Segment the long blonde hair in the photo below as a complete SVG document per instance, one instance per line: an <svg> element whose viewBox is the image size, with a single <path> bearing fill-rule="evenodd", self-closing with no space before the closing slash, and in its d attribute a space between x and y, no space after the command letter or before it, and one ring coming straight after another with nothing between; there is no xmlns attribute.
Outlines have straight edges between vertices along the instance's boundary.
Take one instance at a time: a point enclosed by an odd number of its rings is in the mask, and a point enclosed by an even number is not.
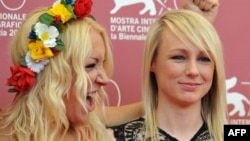
<svg viewBox="0 0 250 141"><path fill-rule="evenodd" d="M227 123L227 110L226 99L225 78L225 74L223 56L222 47L220 39L215 29L205 18L198 14L189 10L180 9L182 10L175 10L165 13L157 20L152 25L148 33L146 40L144 51L143 66L142 87L142 91L144 100L146 124L146 133L145 138L150 137L154 140L158 140L158 134L156 111L158 103L158 87L155 78L154 74L150 70L151 64L155 57L157 53L157 49L162 39L163 32L166 28L172 32L178 38L183 41L183 37L186 38L202 50L209 54L215 64L215 70L213 79L213 83L208 93L202 99L202 109L201 113L203 120L207 123L210 135L213 140L218 141L223 141L223 125Z"/></svg>
<svg viewBox="0 0 250 141"><path fill-rule="evenodd" d="M86 110L85 104L86 102L80 97L86 97L87 87L89 79L87 74L83 66L86 58L89 56L92 50L92 46L89 33L91 28L92 28L98 31L102 37L105 44L105 57L104 68L108 76L111 77L113 70L113 62L112 53L109 40L105 29L91 18L85 18L71 21L65 24L65 30L59 35L65 45L65 50L61 51L57 56L50 59L50 63L36 76L36 83L29 92L17 95L10 107L4 110L0 115L0 117L4 117L0 124L0 130L9 129L3 132L6 135L10 135L18 140L27 141L31 140L40 141L48 141L63 140L64 137L69 130L79 130L84 135L92 136L90 137L96 141L102 141L104 137L104 131L105 127L94 112L89 113L89 117L87 123L79 127L75 127L71 125L66 116L66 111L63 99L63 97L68 96L71 85L74 86L75 91L79 101ZM18 64L21 56L27 52L29 39L27 37L31 30L31 26L38 21L39 16L47 11L47 8L39 8L28 15L13 40L10 52L12 61L14 65ZM100 89L100 95L96 100L99 104L97 105L104 105L106 94L103 88ZM75 74L76 78L73 77Z"/></svg>

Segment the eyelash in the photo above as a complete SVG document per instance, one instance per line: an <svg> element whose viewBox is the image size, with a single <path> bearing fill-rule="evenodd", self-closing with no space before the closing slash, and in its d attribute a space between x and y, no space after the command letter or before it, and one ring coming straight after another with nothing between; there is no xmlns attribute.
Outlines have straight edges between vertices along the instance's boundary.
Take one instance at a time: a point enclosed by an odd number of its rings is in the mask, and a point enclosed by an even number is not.
<svg viewBox="0 0 250 141"><path fill-rule="evenodd" d="M89 69L96 68L98 64L97 62L95 63L89 64L85 66L85 69ZM104 65L104 62L107 60L104 60L103 63Z"/></svg>
<svg viewBox="0 0 250 141"><path fill-rule="evenodd" d="M87 69L94 68L96 65L97 64L90 64L84 67Z"/></svg>
<svg viewBox="0 0 250 141"><path fill-rule="evenodd" d="M211 60L207 57L201 57L198 59L204 62L211 62Z"/></svg>
<svg viewBox="0 0 250 141"><path fill-rule="evenodd" d="M184 56L178 55L180 56L175 56L171 57L171 59L176 60L184 60L187 58ZM211 60L207 57L200 57L199 56L198 61L207 62L211 62Z"/></svg>
<svg viewBox="0 0 250 141"><path fill-rule="evenodd" d="M183 56L174 56L172 57L171 58L171 59L176 60L184 60L186 58Z"/></svg>

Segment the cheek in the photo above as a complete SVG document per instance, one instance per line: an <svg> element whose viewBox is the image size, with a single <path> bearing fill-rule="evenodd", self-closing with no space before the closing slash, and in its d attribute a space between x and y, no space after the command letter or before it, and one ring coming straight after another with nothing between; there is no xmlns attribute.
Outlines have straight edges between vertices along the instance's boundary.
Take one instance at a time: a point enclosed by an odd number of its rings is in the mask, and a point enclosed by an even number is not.
<svg viewBox="0 0 250 141"><path fill-rule="evenodd" d="M214 67L210 66L212 67L207 66L209 67L202 67L200 70L201 75L203 79L207 81L211 81L212 83L213 79L214 73L214 70L215 72Z"/></svg>
<svg viewBox="0 0 250 141"><path fill-rule="evenodd" d="M205 90L204 94L207 94L210 89L211 89L213 82L214 74L214 70L210 69L206 70L204 70L201 74L203 81L207 84L205 86Z"/></svg>
<svg viewBox="0 0 250 141"><path fill-rule="evenodd" d="M92 84L93 84L93 83L95 80L97 76L97 72L94 70L88 72L87 73Z"/></svg>
<svg viewBox="0 0 250 141"><path fill-rule="evenodd" d="M214 75L214 67L209 67L211 68L205 68L207 69L204 68L200 71L201 75L201 76L203 80L207 85L206 86L207 90L205 91L209 91L211 89L213 81Z"/></svg>
<svg viewBox="0 0 250 141"><path fill-rule="evenodd" d="M173 83L178 79L183 76L184 72L184 70L185 70L183 66L179 64L179 66L177 63L177 65L173 63L165 63L167 64L162 64L157 66L154 72L155 74L158 85L165 85L167 81L169 85L170 83L174 82Z"/></svg>
<svg viewBox="0 0 250 141"><path fill-rule="evenodd" d="M66 110L66 115L69 121L74 124L83 124L88 118L87 112L84 109L81 105L76 99L76 98L72 96L67 99L65 97L64 101Z"/></svg>
<svg viewBox="0 0 250 141"><path fill-rule="evenodd" d="M66 115L67 117L71 122L72 118L72 114L70 113L74 113L73 109L75 109L73 105L74 102L69 99L65 97L64 100L64 102L66 110Z"/></svg>
<svg viewBox="0 0 250 141"><path fill-rule="evenodd" d="M185 71L185 67L182 65L174 63L168 62L164 62L160 61L160 62L157 63L159 64L155 64L151 66L151 72L153 72L160 77L160 75L164 77L165 76L172 77L181 75Z"/></svg>
<svg viewBox="0 0 250 141"><path fill-rule="evenodd" d="M173 63L167 63L163 69L164 69L164 72L162 72L166 74L164 75L166 75L170 78L174 78L183 76L184 73L185 75L185 66L183 64Z"/></svg>

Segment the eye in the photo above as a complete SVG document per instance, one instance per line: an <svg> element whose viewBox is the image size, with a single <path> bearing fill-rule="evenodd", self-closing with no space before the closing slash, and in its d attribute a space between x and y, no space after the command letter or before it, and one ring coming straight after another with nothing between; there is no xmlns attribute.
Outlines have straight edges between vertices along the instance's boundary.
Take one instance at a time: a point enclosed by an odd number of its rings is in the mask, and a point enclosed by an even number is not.
<svg viewBox="0 0 250 141"><path fill-rule="evenodd" d="M170 58L177 61L180 60L178 61L185 60L185 57L181 55L177 55Z"/></svg>
<svg viewBox="0 0 250 141"><path fill-rule="evenodd" d="M206 57L200 57L198 60L202 62L211 62L210 58Z"/></svg>
<svg viewBox="0 0 250 141"><path fill-rule="evenodd" d="M91 69L95 67L97 65L94 63L92 64L87 65L86 64L85 69Z"/></svg>

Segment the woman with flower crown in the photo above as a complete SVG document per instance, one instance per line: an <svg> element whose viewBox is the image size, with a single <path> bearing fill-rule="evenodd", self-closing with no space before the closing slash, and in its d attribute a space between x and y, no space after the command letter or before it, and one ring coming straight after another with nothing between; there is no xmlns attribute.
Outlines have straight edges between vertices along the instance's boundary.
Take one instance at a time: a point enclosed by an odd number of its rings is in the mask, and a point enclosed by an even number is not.
<svg viewBox="0 0 250 141"><path fill-rule="evenodd" d="M11 57L13 64L10 68L12 76L6 81L10 87L9 92L17 92L16 96L12 104L7 108L0 112L0 141L62 141L66 140L73 141L87 140L100 141L110 141L114 140L111 130L106 130L105 126L103 122L94 111L95 107L104 105L106 97L103 87L108 84L113 68L113 62L112 53L108 38L104 28L97 23L90 15L92 4L92 0L58 0L49 8L39 8L29 13L13 40L11 47Z"/></svg>

